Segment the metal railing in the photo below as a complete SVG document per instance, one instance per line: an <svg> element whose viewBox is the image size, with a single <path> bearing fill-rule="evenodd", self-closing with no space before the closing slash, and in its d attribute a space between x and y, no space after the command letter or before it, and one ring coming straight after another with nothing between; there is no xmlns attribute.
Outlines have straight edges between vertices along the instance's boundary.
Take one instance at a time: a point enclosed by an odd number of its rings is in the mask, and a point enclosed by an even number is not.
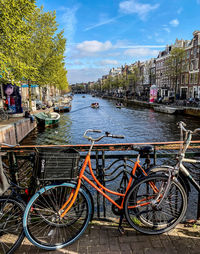
<svg viewBox="0 0 200 254"><path fill-rule="evenodd" d="M176 156L181 142L179 141L175 141L173 142L140 143L103 144L95 144L91 156L93 168L97 178L103 185L109 185L109 188L119 188L119 184L124 170L130 172L134 164L135 159L139 153L133 150L133 146L137 145L152 145L154 149L152 154L150 154L151 165L157 165L166 164L175 165ZM33 172L36 165L36 159L37 149L41 147L59 147L76 149L81 154L80 166L85 157L86 153L89 149L89 145L51 145L45 146L23 146L11 148L3 147L1 149L1 153L3 157L4 165L11 180L25 189L31 188L31 180L33 176ZM97 214L97 217L107 217L110 212L106 205L106 200L97 193L92 192L93 196L95 196L95 210ZM192 158L200 158L200 141L192 141L190 146L185 156ZM190 164L189 167L193 176L198 180L200 180L200 169L194 165ZM198 194L197 218L200 218L200 194ZM144 159L141 158L142 164Z"/></svg>

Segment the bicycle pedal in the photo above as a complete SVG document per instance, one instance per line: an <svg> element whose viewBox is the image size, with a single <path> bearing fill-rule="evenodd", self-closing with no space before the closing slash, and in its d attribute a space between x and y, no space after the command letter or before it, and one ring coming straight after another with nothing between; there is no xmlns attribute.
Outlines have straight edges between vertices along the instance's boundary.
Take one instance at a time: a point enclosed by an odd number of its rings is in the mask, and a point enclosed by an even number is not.
<svg viewBox="0 0 200 254"><path fill-rule="evenodd" d="M120 227L119 225L118 230L120 234L120 235L124 235L125 233L125 231L123 227L121 225Z"/></svg>

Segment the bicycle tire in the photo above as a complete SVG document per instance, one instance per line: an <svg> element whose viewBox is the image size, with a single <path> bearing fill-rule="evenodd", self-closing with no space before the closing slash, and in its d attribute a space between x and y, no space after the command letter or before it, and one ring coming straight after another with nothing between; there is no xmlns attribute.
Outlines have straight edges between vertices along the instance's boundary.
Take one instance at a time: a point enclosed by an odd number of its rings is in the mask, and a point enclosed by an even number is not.
<svg viewBox="0 0 200 254"><path fill-rule="evenodd" d="M155 201L158 194L157 195L151 186L152 182L156 187L160 193L164 193L161 188L164 184L166 186L169 177L162 175L154 175L152 176L148 176L144 178L139 180L134 187L129 190L126 196L124 207L125 215L128 222L133 228L142 233L151 235L160 234L170 231L172 229L183 219L187 209L187 195L182 185L178 181L172 180L169 190L166 197L163 200L160 206L156 208L151 201Z"/></svg>
<svg viewBox="0 0 200 254"><path fill-rule="evenodd" d="M0 115L1 120L8 120L8 114L4 112L1 112Z"/></svg>
<svg viewBox="0 0 200 254"><path fill-rule="evenodd" d="M2 196L4 197L0 197L0 253L9 254L14 253L15 250L19 247L23 240L25 236L24 234L22 221L23 215L25 208L24 204L20 201L19 200L12 197Z"/></svg>
<svg viewBox="0 0 200 254"><path fill-rule="evenodd" d="M76 200L72 207L62 219L58 214L59 210L73 191L76 189L76 185L71 183L62 183L64 184L46 186L40 190L32 197L27 206L24 213L23 223L25 235L29 239L31 243L40 248L47 250L55 250L69 245L78 239L84 232L89 224L92 212L92 207L90 199L86 193L81 187Z"/></svg>

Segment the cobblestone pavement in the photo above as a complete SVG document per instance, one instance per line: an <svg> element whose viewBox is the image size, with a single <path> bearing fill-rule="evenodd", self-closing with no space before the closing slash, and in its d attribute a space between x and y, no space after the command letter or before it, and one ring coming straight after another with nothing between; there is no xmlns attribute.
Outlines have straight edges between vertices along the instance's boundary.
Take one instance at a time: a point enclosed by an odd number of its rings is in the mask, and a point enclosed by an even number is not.
<svg viewBox="0 0 200 254"><path fill-rule="evenodd" d="M200 254L200 224L198 221L196 224L192 225L179 224L176 229L168 233L160 235L152 236L147 235L143 235L135 231L131 228L125 227L125 235L120 235L118 231L116 223L99 221L93 221L85 232L78 241L71 245L65 248L50 252L39 249L30 244L26 238L21 246L15 253L20 254L39 254L37 253L60 254L64 253L73 254L79 253L82 254L129 254Z"/></svg>

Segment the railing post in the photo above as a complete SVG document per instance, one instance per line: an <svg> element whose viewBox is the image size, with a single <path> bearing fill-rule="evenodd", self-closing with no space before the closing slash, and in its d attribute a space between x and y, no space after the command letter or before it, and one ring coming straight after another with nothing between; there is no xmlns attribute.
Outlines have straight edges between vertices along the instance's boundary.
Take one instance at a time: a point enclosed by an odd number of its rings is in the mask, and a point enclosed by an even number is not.
<svg viewBox="0 0 200 254"><path fill-rule="evenodd" d="M103 182L103 186L105 186L105 171L104 173L105 165L105 153L106 152L102 151L102 175L103 173L102 178ZM103 206L104 218L106 218L106 207L105 202L105 198L103 195Z"/></svg>
<svg viewBox="0 0 200 254"><path fill-rule="evenodd" d="M95 155L96 163L96 176L99 181L99 165L98 156L98 152L97 150ZM100 217L100 198L99 193L100 192L96 191L97 195L97 215L99 219Z"/></svg>
<svg viewBox="0 0 200 254"><path fill-rule="evenodd" d="M197 220L199 220L200 218L200 192L198 193L198 197L197 210ZM199 183L200 185L200 181L199 179Z"/></svg>
<svg viewBox="0 0 200 254"><path fill-rule="evenodd" d="M156 151L156 145L154 145L154 165L156 165L157 156Z"/></svg>
<svg viewBox="0 0 200 254"><path fill-rule="evenodd" d="M17 184L16 173L17 168L15 167L17 167L16 162L15 160L17 160L13 157L15 156L14 152L8 152L9 168L9 172L11 176L12 182L15 184Z"/></svg>

